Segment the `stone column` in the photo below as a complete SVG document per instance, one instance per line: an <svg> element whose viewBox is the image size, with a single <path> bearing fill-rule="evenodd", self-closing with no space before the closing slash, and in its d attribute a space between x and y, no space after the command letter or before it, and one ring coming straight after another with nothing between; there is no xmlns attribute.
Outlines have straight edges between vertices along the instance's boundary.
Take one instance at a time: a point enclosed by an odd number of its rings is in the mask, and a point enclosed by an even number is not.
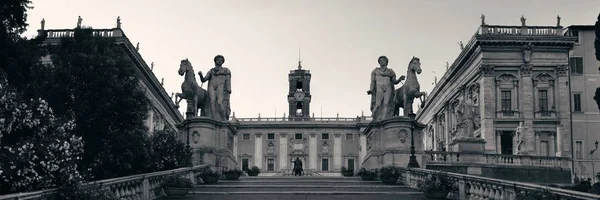
<svg viewBox="0 0 600 200"><path fill-rule="evenodd" d="M317 148L318 150L317 142L316 133L310 133L309 142L309 148L308 146L309 152L309 169L313 170L317 170Z"/></svg>
<svg viewBox="0 0 600 200"><path fill-rule="evenodd" d="M341 134L339 133L335 133L334 136L333 156L333 170L337 170L341 169L342 163L342 145Z"/></svg>
<svg viewBox="0 0 600 200"><path fill-rule="evenodd" d="M280 159L279 170L286 170L287 168L287 166L290 161L288 158L288 146L287 133L283 132L281 133L280 134L279 143L280 143L279 147L279 151L280 155L279 154Z"/></svg>
<svg viewBox="0 0 600 200"><path fill-rule="evenodd" d="M570 147L571 143L570 126L570 105L569 101L570 97L568 82L568 65L564 64L566 65L562 65L557 68L558 80L557 84L558 88L559 102L556 106L558 118L560 120L560 124L557 128L557 143L556 156L565 157L571 157L571 151Z"/></svg>
<svg viewBox="0 0 600 200"><path fill-rule="evenodd" d="M241 161L238 157L238 135L236 134L233 138L234 142L233 140L233 154L235 161L239 163Z"/></svg>
<svg viewBox="0 0 600 200"><path fill-rule="evenodd" d="M262 152L263 142L262 133L255 133L255 141L254 162L254 166L256 166L263 171L265 171L266 170L262 168L263 153ZM252 167L251 165L250 168Z"/></svg>
<svg viewBox="0 0 600 200"><path fill-rule="evenodd" d="M533 66L530 64L524 64L520 70L522 79L521 84L521 90L517 93L523 96L521 98L517 98L520 102L519 106L523 109L518 109L522 111L521 113L524 120L523 126L524 126L523 132L525 140L524 147L520 153L527 155L535 155L535 138L533 130L534 108L534 90L533 81L531 75L532 70Z"/></svg>
<svg viewBox="0 0 600 200"><path fill-rule="evenodd" d="M365 134L361 132L359 135L359 142L360 146L359 157L359 161L358 163L359 167L362 167L362 163L363 163L367 153L366 135ZM356 168L359 169L361 168Z"/></svg>
<svg viewBox="0 0 600 200"><path fill-rule="evenodd" d="M540 132L538 131L536 131L534 132L535 136L535 143L536 151L536 155L541 155L541 149Z"/></svg>
<svg viewBox="0 0 600 200"><path fill-rule="evenodd" d="M495 94L496 90L494 78L494 66L485 64L483 64L479 67L482 77L480 81L480 93L479 95L480 103L481 133L481 137L486 141L485 146L485 153L497 153L496 145L494 139L496 136L496 132L494 128L494 120L496 113L496 105Z"/></svg>
<svg viewBox="0 0 600 200"><path fill-rule="evenodd" d="M555 143L555 132L550 132L549 135L549 142L548 140L549 151L550 151L548 156L555 156L556 152Z"/></svg>

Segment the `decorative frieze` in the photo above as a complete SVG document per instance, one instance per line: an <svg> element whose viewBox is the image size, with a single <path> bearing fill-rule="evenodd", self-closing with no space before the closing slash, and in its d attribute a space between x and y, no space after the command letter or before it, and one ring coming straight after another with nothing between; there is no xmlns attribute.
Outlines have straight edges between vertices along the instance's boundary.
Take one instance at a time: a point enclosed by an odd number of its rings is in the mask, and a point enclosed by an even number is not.
<svg viewBox="0 0 600 200"><path fill-rule="evenodd" d="M484 64L480 65L479 69L481 73L482 76L487 77L493 77L494 75L494 66L490 65L489 65Z"/></svg>

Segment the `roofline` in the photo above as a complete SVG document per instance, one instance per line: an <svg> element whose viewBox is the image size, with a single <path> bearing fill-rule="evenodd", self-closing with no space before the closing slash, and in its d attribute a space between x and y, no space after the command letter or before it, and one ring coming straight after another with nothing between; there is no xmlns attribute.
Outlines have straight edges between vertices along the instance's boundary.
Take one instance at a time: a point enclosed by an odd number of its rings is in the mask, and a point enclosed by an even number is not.
<svg viewBox="0 0 600 200"><path fill-rule="evenodd" d="M595 26L593 25L572 25L565 28L568 30L595 30Z"/></svg>

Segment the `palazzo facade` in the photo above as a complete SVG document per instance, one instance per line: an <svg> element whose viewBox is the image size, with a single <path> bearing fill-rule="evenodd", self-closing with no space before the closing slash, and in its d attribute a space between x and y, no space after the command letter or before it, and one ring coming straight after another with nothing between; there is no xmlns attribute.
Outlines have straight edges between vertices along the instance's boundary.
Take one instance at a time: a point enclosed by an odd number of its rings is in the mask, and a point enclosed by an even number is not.
<svg viewBox="0 0 600 200"><path fill-rule="evenodd" d="M457 59L449 66L446 72L428 96L428 102L417 114L417 120L427 125L424 137L425 150L448 151L450 145L457 135L458 113L457 106L461 98L467 101L473 111L474 133L472 137L485 139L485 154L506 154L571 157L571 135L569 89L569 52L577 38L563 35L563 26L530 26L525 24L525 19L521 18L522 26L511 26L489 25L483 22L471 39L463 48Z"/></svg>

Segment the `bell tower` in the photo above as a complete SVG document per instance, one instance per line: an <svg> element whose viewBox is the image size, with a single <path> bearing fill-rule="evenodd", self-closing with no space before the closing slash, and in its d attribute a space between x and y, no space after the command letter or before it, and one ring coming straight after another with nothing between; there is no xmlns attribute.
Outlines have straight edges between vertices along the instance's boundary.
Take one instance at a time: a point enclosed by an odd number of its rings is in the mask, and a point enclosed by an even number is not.
<svg viewBox="0 0 600 200"><path fill-rule="evenodd" d="M289 84L288 103L289 101L289 117L288 117L290 121L307 121L310 117L310 101L311 103L310 85L311 75L309 70L303 70L301 64L301 60L298 63L298 69L294 70L291 70L288 76Z"/></svg>

